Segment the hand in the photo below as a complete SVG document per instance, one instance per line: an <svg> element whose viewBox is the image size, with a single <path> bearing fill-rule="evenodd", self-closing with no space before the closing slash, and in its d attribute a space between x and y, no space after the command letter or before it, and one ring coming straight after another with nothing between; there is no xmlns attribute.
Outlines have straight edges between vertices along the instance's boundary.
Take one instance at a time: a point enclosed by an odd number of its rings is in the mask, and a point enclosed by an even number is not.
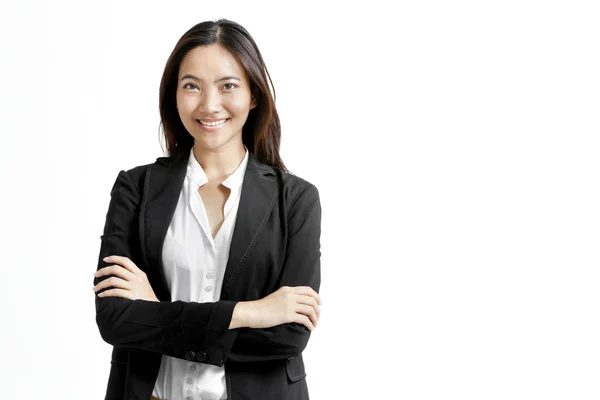
<svg viewBox="0 0 600 400"><path fill-rule="evenodd" d="M238 327L261 328L267 328L287 323L293 322L302 324L312 331L316 328L318 320L320 316L320 308L321 300L319 294L314 291L311 287L305 286L300 286L294 287L284 286L262 299L248 302L239 302L234 309L230 329L234 329Z"/></svg>
<svg viewBox="0 0 600 400"><path fill-rule="evenodd" d="M134 264L129 258L120 256L111 256L104 258L104 262L112 262L120 265L112 265L99 269L93 276L100 277L110 275L116 275L100 282L93 288L94 292L110 287L115 287L98 294L99 297L120 297L134 300L138 299L159 302L147 278L147 274Z"/></svg>

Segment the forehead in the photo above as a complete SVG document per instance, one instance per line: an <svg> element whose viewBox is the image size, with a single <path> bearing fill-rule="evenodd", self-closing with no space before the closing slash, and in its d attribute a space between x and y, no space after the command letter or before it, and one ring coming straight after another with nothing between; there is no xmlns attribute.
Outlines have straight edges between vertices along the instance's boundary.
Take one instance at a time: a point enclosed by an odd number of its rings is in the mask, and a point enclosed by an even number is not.
<svg viewBox="0 0 600 400"><path fill-rule="evenodd" d="M218 44L212 44L195 47L184 56L179 69L178 80L185 74L190 73L202 78L212 78L223 75L236 75L243 79L245 76L244 69L231 53Z"/></svg>

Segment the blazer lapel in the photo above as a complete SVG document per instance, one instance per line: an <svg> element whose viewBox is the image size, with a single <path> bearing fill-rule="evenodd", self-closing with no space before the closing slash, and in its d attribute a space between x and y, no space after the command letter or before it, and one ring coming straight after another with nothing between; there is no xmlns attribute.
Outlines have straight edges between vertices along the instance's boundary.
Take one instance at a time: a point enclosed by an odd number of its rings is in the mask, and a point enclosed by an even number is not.
<svg viewBox="0 0 600 400"><path fill-rule="evenodd" d="M266 221L269 217L277 199L278 185L274 168L259 162L253 154L249 153L248 165L245 173L229 255L222 286L220 299L225 300L242 300L233 298L232 287L241 269L245 267L256 238L264 227Z"/></svg>
<svg viewBox="0 0 600 400"><path fill-rule="evenodd" d="M175 156L159 158L149 169L146 175L143 198L140 210L140 238L143 259L148 268L147 275L153 283L154 292L160 301L172 301L164 273L162 261L162 248L167 231L175 211L185 177L189 152L182 152ZM247 168L244 177L239 205L221 292L221 299L228 299L228 295L253 246L255 239L262 229L272 210L277 198L278 186L274 169L267 165L259 162L250 151Z"/></svg>
<svg viewBox="0 0 600 400"><path fill-rule="evenodd" d="M181 152L173 157L160 157L147 171L142 202L140 212L140 238L144 260L148 268L147 274L151 282L159 282L158 288L153 285L154 292L160 301L171 301L171 296L163 269L161 252L165 236L175 211L186 173L188 159L185 152Z"/></svg>

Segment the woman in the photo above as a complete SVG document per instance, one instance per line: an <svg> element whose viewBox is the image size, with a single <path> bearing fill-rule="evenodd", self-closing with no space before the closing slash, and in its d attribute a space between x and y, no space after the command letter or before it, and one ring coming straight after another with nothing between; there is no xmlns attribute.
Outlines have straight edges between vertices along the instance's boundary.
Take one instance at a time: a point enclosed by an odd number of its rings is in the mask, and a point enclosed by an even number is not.
<svg viewBox="0 0 600 400"><path fill-rule="evenodd" d="M160 87L160 112L169 156L119 173L112 189L94 282L97 322L101 336L113 349L106 399L262 399L309 399L302 354L320 315L320 234L321 208L317 187L287 171L279 155L280 123L269 86L270 77L254 40L244 28L229 20L202 22L181 36L166 65Z"/></svg>

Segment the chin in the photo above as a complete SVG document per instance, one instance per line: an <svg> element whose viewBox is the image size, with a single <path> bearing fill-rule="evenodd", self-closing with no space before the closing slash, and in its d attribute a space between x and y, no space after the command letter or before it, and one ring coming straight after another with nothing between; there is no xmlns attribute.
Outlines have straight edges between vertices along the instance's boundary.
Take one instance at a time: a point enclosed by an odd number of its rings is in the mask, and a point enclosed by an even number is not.
<svg viewBox="0 0 600 400"><path fill-rule="evenodd" d="M199 145L208 149L212 149L212 150L220 148L228 144L234 137L229 137L224 139L218 135L211 137L206 137L209 136L205 134L201 134L197 137L195 137L195 142Z"/></svg>

